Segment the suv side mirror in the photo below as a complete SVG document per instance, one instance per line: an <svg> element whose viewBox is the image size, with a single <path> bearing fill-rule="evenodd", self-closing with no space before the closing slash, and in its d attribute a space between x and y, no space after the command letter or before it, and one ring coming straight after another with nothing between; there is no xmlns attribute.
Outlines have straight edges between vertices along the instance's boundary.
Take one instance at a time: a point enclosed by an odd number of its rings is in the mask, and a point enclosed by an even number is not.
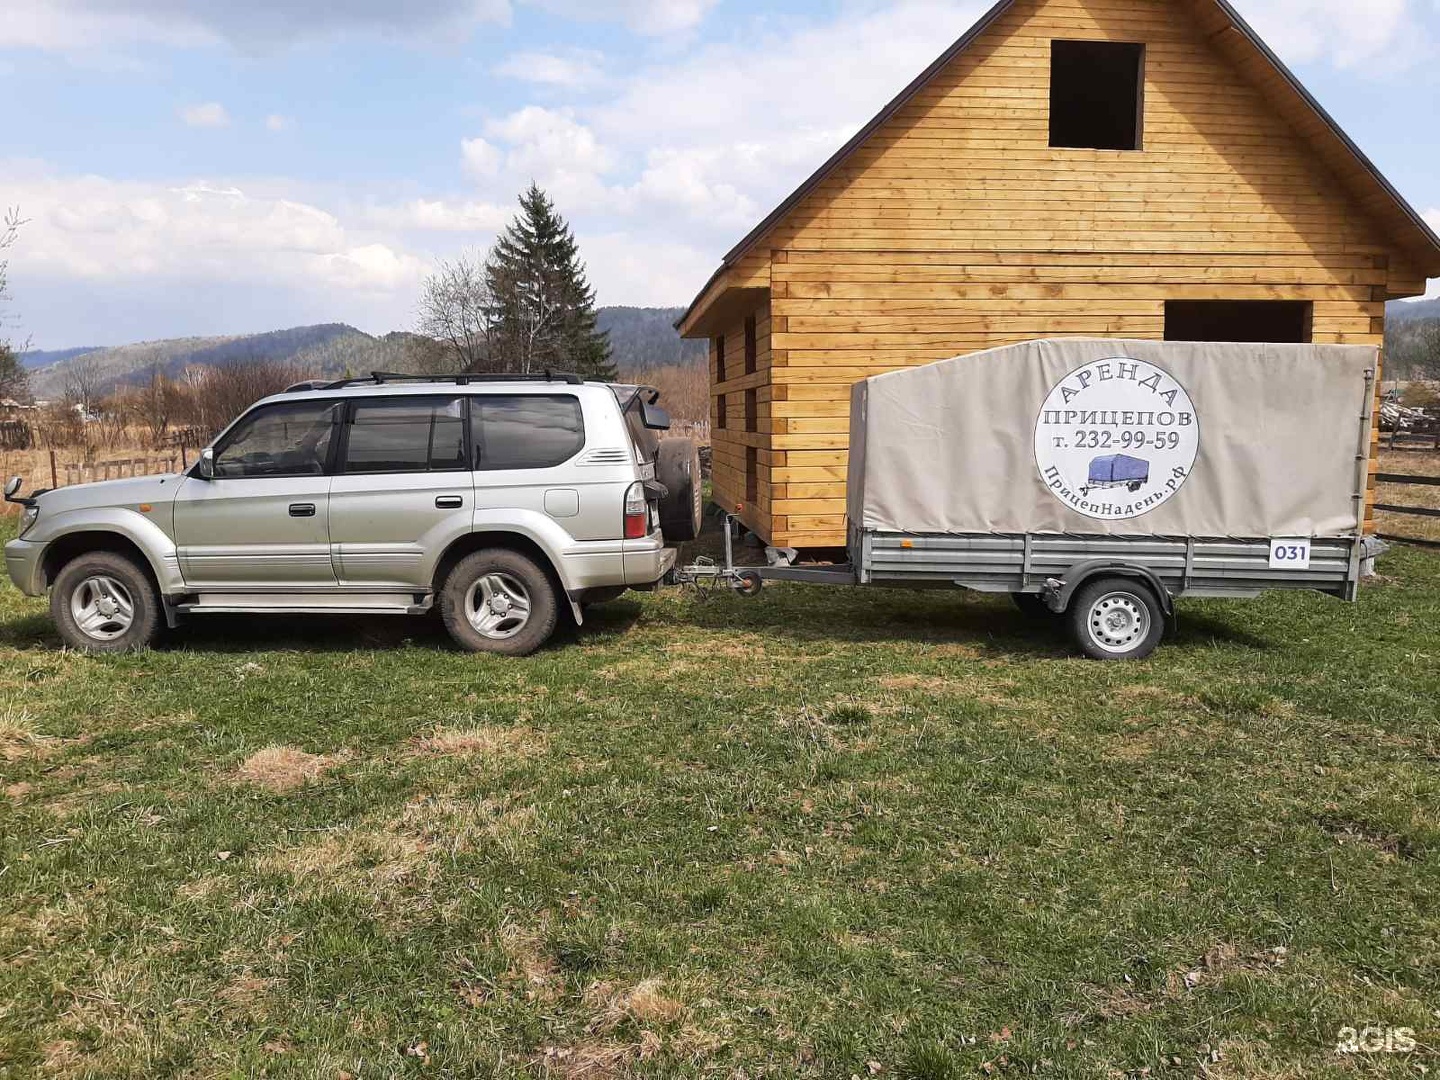
<svg viewBox="0 0 1440 1080"><path fill-rule="evenodd" d="M656 404L641 401L641 416L642 424L646 429L660 431L669 431L672 426L671 418L666 410Z"/></svg>
<svg viewBox="0 0 1440 1080"><path fill-rule="evenodd" d="M197 459L193 471L195 477L206 481L213 480L215 476L214 451L210 448L205 448Z"/></svg>
<svg viewBox="0 0 1440 1080"><path fill-rule="evenodd" d="M6 484L4 488L4 499L9 502L19 491L23 483L22 477L17 476L13 476Z"/></svg>

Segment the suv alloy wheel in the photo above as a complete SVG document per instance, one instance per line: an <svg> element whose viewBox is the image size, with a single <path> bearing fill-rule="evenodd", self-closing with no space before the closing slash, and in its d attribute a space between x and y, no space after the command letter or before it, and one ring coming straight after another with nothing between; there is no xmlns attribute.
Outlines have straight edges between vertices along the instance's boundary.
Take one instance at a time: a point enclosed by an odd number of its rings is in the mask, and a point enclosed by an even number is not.
<svg viewBox="0 0 1440 1080"><path fill-rule="evenodd" d="M453 568L440 593L440 609L445 626L457 644L468 651L521 657L534 653L550 639L558 623L558 593L547 572L530 557L508 549L496 548L479 551L464 558Z"/></svg>

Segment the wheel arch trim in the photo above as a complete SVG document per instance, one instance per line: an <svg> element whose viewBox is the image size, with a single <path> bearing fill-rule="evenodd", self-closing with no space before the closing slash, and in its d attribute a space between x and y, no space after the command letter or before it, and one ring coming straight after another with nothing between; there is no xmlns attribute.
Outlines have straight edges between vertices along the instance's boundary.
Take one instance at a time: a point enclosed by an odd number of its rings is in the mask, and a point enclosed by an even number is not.
<svg viewBox="0 0 1440 1080"><path fill-rule="evenodd" d="M1046 583L1044 594L1052 611L1062 614L1068 611L1076 593L1090 583L1100 578L1113 576L1140 580L1149 587L1157 599L1167 623L1173 625L1175 618L1174 598L1156 573L1141 565L1110 560L1090 560L1072 566L1061 579L1052 579Z"/></svg>

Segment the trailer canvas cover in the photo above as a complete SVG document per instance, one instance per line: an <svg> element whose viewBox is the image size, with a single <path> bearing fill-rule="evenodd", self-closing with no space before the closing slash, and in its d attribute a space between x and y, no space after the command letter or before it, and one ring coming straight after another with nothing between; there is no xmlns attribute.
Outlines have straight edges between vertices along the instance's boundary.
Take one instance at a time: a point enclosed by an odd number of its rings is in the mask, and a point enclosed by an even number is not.
<svg viewBox="0 0 1440 1080"><path fill-rule="evenodd" d="M852 529L919 534L1041 534L1226 538L1353 537L1363 531L1370 437L1370 378L1380 362L1375 347L1057 339L1029 342L881 375L856 384L852 396L848 513Z"/></svg>

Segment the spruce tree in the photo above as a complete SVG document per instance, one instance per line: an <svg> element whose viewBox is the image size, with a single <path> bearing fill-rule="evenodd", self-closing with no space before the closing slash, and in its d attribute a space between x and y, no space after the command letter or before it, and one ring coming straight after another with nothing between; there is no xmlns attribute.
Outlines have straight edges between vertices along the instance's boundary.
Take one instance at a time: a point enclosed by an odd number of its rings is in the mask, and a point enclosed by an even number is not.
<svg viewBox="0 0 1440 1080"><path fill-rule="evenodd" d="M607 336L596 329L595 294L589 283L572 232L543 191L533 183L520 199L521 211L497 241L487 261L486 276L493 312L492 357L498 369L527 374L546 370L573 371L587 378L612 381L617 377Z"/></svg>

